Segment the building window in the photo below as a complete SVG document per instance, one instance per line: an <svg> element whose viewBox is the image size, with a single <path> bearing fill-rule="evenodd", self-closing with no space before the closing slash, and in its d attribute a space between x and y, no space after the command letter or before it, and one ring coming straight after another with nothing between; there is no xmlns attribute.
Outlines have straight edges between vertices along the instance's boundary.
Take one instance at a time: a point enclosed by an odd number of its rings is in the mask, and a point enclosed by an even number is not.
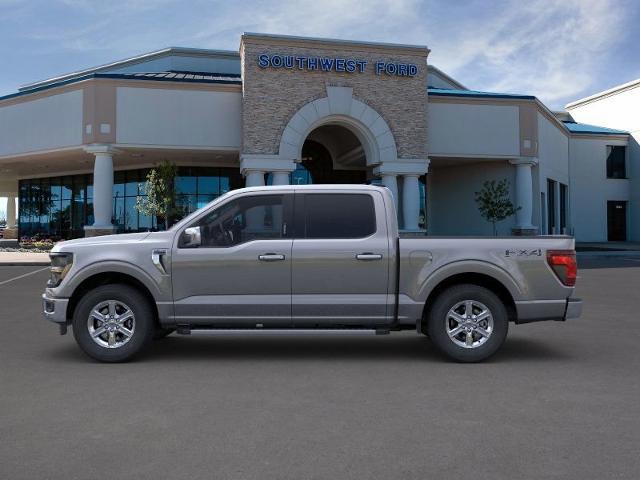
<svg viewBox="0 0 640 480"><path fill-rule="evenodd" d="M560 186L560 233L565 235L567 228L567 221L568 199L568 186L561 183Z"/></svg>
<svg viewBox="0 0 640 480"><path fill-rule="evenodd" d="M626 146L607 146L607 160L606 164L607 172L607 178L612 179L622 179L626 178Z"/></svg>
<svg viewBox="0 0 640 480"><path fill-rule="evenodd" d="M425 175L419 177L420 202L419 217L418 228L422 230L427 230L427 190L426 186L427 182L427 176Z"/></svg>
<svg viewBox="0 0 640 480"><path fill-rule="evenodd" d="M84 233L84 225L93 225L93 175L75 175L73 176L21 180L19 188L19 230L21 236L32 236L49 237L55 240L82 237ZM237 169L230 168L180 167L175 181L177 190L177 204L181 211L181 216L185 216L230 190L242 186L242 178ZM143 215L137 211L135 207L138 196L144 196L147 170L136 170L118 171L114 173L113 198L112 197L113 223L117 233L158 230L165 227L155 218Z"/></svg>
<svg viewBox="0 0 640 480"><path fill-rule="evenodd" d="M556 193L555 188L556 184L555 180L547 179L547 234L554 234L557 222L556 215Z"/></svg>
<svg viewBox="0 0 640 480"><path fill-rule="evenodd" d="M540 230L543 234L547 232L547 228L546 207L546 199L545 192L541 192L540 205L540 224L541 228Z"/></svg>

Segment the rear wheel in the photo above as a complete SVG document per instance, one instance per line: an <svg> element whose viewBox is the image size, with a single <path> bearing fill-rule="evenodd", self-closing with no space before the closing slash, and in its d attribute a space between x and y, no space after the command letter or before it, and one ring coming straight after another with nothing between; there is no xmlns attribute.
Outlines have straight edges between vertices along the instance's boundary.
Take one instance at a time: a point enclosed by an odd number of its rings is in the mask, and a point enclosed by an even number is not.
<svg viewBox="0 0 640 480"><path fill-rule="evenodd" d="M508 317L506 308L502 301L491 291L481 286L470 284L452 286L438 296L429 312L427 328L427 334L438 349L452 359L459 362L477 362L487 359L497 351L504 342L508 331Z"/></svg>
<svg viewBox="0 0 640 480"><path fill-rule="evenodd" d="M155 330L153 310L146 297L137 290L126 285L114 284L97 287L86 294L80 301L74 313L73 322L73 333L77 343L86 354L95 359L104 362L119 362L128 361L146 347L151 340Z"/></svg>

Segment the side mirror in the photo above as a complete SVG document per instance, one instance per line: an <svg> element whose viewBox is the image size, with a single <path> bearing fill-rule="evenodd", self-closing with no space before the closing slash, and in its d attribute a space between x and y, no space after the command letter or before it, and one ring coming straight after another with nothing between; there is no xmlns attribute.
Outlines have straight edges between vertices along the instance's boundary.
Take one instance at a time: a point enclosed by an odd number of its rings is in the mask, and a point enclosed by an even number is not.
<svg viewBox="0 0 640 480"><path fill-rule="evenodd" d="M201 246L201 229L199 225L194 227L190 227L185 229L181 235L180 242L180 247L187 248L193 248Z"/></svg>

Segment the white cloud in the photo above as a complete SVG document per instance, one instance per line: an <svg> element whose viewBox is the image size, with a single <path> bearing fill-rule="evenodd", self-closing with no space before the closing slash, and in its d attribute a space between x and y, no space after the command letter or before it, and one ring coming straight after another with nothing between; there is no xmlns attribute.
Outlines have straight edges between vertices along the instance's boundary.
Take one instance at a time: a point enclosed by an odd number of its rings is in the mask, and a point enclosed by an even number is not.
<svg viewBox="0 0 640 480"><path fill-rule="evenodd" d="M195 38L206 40L217 39L219 33L232 30L237 32L250 31L307 36L337 37L348 39L374 39L383 40L389 37L395 37L402 30L401 25L410 19L412 23L416 22L415 14L420 2L413 0L339 0L307 1L285 0L285 1L261 3L259 7L248 9L246 4L238 3L226 10L216 12L203 28L195 34ZM236 46L239 40L235 38L231 40Z"/></svg>
<svg viewBox="0 0 640 480"><path fill-rule="evenodd" d="M193 40L214 48L224 41L227 48L237 48L237 35L243 30L276 33L425 44L433 50L430 61L472 88L537 95L556 109L562 102L592 91L597 80L598 66L605 61L608 53L622 40L629 9L616 0L539 0L490 2L421 2L410 0L373 0L364 2L356 0L298 1L288 0L283 2L265 3L251 10L241 3L219 13L193 35Z"/></svg>
<svg viewBox="0 0 640 480"><path fill-rule="evenodd" d="M240 33L246 31L420 44L426 44L433 50L429 61L472 88L534 94L554 107L594 90L599 75L609 74L604 66L613 48L626 37L625 27L637 5L630 0L471 0L464 1L438 0L268 0L249 2L243 1L113 0L104 2L92 0L58 0L55 5L67 18L34 23L23 35L46 52L65 50L95 54L98 63L171 45L234 49L238 48ZM32 11L33 18L39 20L38 11ZM70 70L91 65L74 65Z"/></svg>
<svg viewBox="0 0 640 480"><path fill-rule="evenodd" d="M578 96L593 89L600 67L616 44L624 39L623 33L627 12L619 3L611 0L565 0L561 2L549 0L530 0L525 3L515 3L503 9L500 15L486 23L467 22L463 33L441 52L434 48L438 62L442 68L463 76L462 81L473 87L497 91L529 93L537 95L544 101L556 107L564 100Z"/></svg>

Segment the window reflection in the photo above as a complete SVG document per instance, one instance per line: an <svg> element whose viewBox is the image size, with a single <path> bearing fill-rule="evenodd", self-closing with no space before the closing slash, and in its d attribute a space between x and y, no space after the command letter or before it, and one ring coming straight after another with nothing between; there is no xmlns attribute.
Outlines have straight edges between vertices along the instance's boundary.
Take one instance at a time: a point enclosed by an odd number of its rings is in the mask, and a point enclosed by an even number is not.
<svg viewBox="0 0 640 480"><path fill-rule="evenodd" d="M84 225L93 225L93 175L88 174L71 176L20 180L19 187L19 227L21 236L38 236L59 239L80 237L84 236ZM177 201L181 216L186 215L204 206L218 196L243 185L243 180L237 168L189 167L179 167L175 185L179 191ZM145 195L146 179L149 169L140 169L114 172L114 180L112 206L113 216L112 220L117 233L157 230L165 228L156 218L140 214L135 207L137 197Z"/></svg>

